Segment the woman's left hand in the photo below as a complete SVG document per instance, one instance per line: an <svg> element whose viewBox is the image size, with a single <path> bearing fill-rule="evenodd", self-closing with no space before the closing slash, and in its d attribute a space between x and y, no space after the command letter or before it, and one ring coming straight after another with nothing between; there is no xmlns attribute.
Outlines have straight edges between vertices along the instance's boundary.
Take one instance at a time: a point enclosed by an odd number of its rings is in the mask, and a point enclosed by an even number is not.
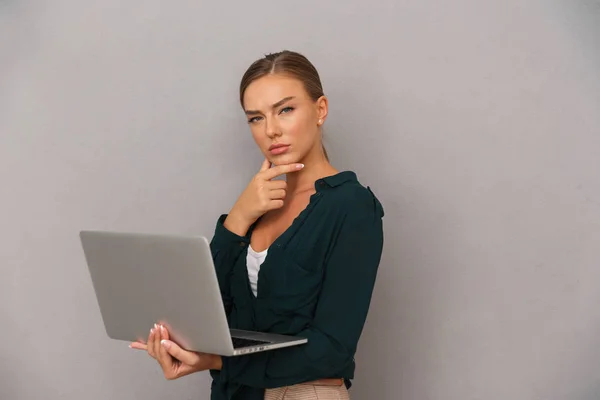
<svg viewBox="0 0 600 400"><path fill-rule="evenodd" d="M197 372L212 369L221 369L222 364L222 360L221 356L210 354L186 351L174 342L169 340L169 334L166 328L161 325L155 325L155 328L151 329L147 344L136 342L131 343L130 347L135 349L146 350L150 356L156 359L160 365L166 379L171 380Z"/></svg>

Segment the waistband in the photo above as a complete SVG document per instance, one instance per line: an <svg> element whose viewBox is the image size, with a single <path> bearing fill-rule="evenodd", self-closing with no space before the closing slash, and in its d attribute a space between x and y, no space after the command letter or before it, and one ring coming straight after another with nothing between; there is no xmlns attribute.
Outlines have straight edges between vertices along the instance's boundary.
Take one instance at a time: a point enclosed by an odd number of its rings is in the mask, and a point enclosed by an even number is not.
<svg viewBox="0 0 600 400"><path fill-rule="evenodd" d="M341 386L345 383L343 378L328 378L326 379L321 379L303 383L304 384L308 385L323 386Z"/></svg>

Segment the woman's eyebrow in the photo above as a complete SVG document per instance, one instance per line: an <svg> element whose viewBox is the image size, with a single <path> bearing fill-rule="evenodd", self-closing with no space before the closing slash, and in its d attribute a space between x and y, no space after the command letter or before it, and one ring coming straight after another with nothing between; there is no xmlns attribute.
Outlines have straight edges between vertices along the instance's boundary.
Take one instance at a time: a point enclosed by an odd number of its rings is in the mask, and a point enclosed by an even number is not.
<svg viewBox="0 0 600 400"><path fill-rule="evenodd" d="M272 105L271 108L274 109L280 106L290 100L294 99L296 97L294 96L289 96L280 100ZM247 115L251 115L260 114L260 111L254 110L245 110L245 114Z"/></svg>

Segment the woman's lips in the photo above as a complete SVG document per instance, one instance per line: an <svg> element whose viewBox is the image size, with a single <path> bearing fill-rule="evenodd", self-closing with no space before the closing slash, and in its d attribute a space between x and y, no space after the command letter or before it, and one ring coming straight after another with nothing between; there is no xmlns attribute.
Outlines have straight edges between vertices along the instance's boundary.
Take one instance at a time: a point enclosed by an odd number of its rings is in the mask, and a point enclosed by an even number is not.
<svg viewBox="0 0 600 400"><path fill-rule="evenodd" d="M269 151L274 155L279 155L284 153L287 152L290 146L288 145L274 145L269 148Z"/></svg>

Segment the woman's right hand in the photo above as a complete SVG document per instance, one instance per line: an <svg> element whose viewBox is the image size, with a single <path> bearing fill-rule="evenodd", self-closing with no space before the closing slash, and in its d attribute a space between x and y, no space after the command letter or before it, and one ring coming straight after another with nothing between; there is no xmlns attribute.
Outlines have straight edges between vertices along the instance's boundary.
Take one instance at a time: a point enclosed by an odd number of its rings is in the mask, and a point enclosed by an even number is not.
<svg viewBox="0 0 600 400"><path fill-rule="evenodd" d="M271 167L271 162L265 158L260 170L253 178L235 203L223 225L229 230L241 236L245 235L250 227L256 220L269 211L283 207L286 194L286 182L281 180L272 180L277 176L298 171L302 169L305 165L296 163Z"/></svg>

